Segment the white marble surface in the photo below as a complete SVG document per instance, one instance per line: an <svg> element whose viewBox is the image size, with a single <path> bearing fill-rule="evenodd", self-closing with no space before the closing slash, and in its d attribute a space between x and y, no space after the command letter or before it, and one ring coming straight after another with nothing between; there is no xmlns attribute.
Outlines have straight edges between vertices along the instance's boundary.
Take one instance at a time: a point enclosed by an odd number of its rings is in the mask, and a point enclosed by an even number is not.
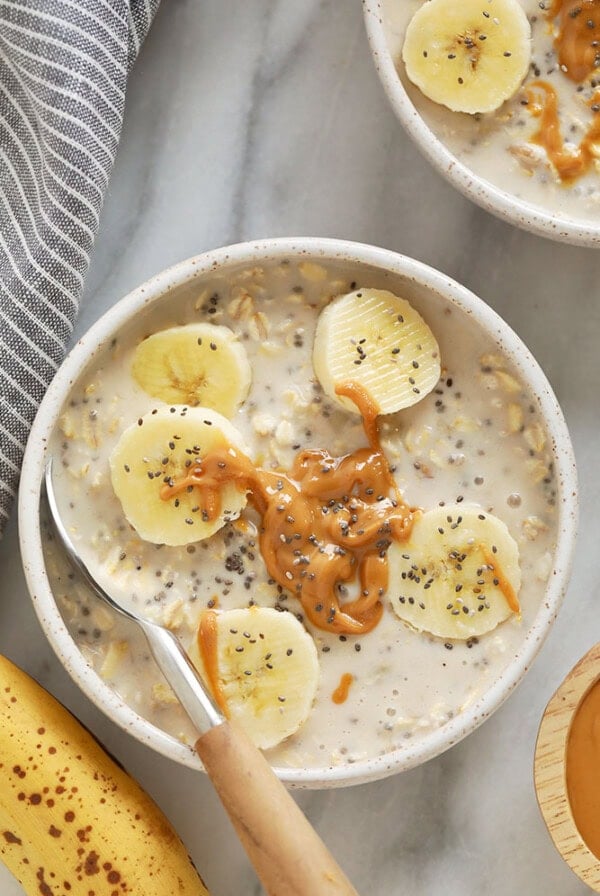
<svg viewBox="0 0 600 896"><path fill-rule="evenodd" d="M599 478L597 471L600 364L600 253L555 244L510 228L468 202L433 171L404 134L383 96L368 50L359 0L228 0L165 0L131 80L126 123L77 330L80 335L106 308L144 279L171 263L206 249L248 238L281 235L329 235L378 244L420 258L460 280L497 309L530 346L554 386L571 429L579 465L582 497L581 528L572 584L561 615L534 668L515 694L484 726L451 751L420 768L385 781L352 789L299 794L299 801L364 896L460 896L484 892L490 896L572 896L588 892L556 855L538 812L532 782L532 759L536 731L544 705L566 671L600 637ZM215 896L257 895L262 892L206 779L155 755L112 725L76 689L47 644L32 611L20 565L15 519L0 544L0 649L36 676L82 719L144 784L176 825ZM22 891L0 867L0 894L14 896Z"/></svg>

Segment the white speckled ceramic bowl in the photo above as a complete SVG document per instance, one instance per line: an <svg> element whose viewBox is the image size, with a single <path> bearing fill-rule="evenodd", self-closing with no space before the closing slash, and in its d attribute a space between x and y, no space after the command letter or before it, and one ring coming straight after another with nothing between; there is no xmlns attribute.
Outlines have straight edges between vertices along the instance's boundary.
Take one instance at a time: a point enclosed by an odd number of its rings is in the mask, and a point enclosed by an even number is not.
<svg viewBox="0 0 600 896"><path fill-rule="evenodd" d="M600 222L597 213L575 218L565 214L552 212L542 206L525 201L502 189L475 173L454 155L435 133L423 114L417 108L410 94L425 108L433 107L406 78L400 55L403 36L386 13L392 3L402 4L403 0L362 0L368 37L377 72L395 113L408 133L431 164L460 191L482 207L508 222L537 234L562 242L591 247L600 247Z"/></svg>
<svg viewBox="0 0 600 896"><path fill-rule="evenodd" d="M345 264L349 278L390 289L418 303L421 297L450 306L457 314L470 316L514 364L525 387L536 396L552 447L557 483L558 539L547 589L530 630L524 631L521 646L503 674L495 680L481 698L438 729L406 742L402 749L343 766L315 768L281 768L276 772L293 787L330 787L361 783L413 767L449 748L477 727L506 699L528 669L555 619L568 579L576 529L577 491L575 464L569 436L560 408L542 371L518 337L485 303L444 275L416 261L382 249L334 240L301 238L268 240L216 250L183 262L155 276L117 304L82 337L59 370L41 406L34 424L24 460L19 506L21 550L28 585L40 622L63 665L92 701L120 726L159 752L179 762L196 768L199 764L194 751L139 716L89 666L66 627L52 592L44 562L40 513L40 492L48 442L73 384L104 346L134 317L172 291L187 284L201 284L203 276L243 264L248 266L288 258Z"/></svg>

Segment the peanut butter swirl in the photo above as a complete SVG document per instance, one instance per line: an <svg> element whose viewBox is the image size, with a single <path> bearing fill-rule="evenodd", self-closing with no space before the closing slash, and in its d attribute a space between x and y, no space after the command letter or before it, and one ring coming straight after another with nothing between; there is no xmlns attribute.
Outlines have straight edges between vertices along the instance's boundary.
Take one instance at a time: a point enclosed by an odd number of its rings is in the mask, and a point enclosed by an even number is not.
<svg viewBox="0 0 600 896"><path fill-rule="evenodd" d="M570 182L588 172L597 157L597 143L600 139L600 93L596 94L589 104L594 115L589 129L577 147L567 149L562 135L559 117L557 94L553 87L546 82L539 80L529 85L528 94L529 112L539 120L539 128L530 140L544 148L561 181Z"/></svg>
<svg viewBox="0 0 600 896"><path fill-rule="evenodd" d="M375 419L377 413L355 384L344 391L360 408L370 445L341 457L334 457L327 450L313 449L299 452L288 474L261 469L236 447L228 446L212 452L191 465L184 478L163 485L161 496L165 501L190 488L198 489L204 514L211 520L220 514L220 490L226 484L232 484L249 495L249 502L263 518L258 543L269 574L274 581L298 598L307 616L314 625L326 631L356 635L368 633L378 624L383 611L382 598L388 587L387 550L392 540L403 540L409 536L413 520L412 510L401 500L380 443ZM355 599L340 602L340 586L357 581L361 592Z"/></svg>
<svg viewBox="0 0 600 896"><path fill-rule="evenodd" d="M600 93L596 90L587 104L594 115L589 128L577 147L567 147L561 131L557 94L553 87L543 79L531 83L527 88L528 107L531 114L539 120L539 126L531 141L543 147L560 180L565 183L572 182L588 172L597 157L597 142L600 138ZM547 11L547 17L556 27L554 42L561 70L567 78L580 86L597 73L600 80L600 0L554 0Z"/></svg>
<svg viewBox="0 0 600 896"><path fill-rule="evenodd" d="M554 0L548 11L548 18L557 21L557 30L554 43L558 54L559 63L566 76L577 84L581 83L590 75L600 68L600 0Z"/></svg>

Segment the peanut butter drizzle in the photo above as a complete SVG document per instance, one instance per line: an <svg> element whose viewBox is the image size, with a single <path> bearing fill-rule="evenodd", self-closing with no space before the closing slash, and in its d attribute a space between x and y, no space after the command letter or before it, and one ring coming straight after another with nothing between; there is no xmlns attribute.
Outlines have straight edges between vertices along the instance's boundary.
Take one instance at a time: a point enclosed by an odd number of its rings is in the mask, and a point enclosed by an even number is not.
<svg viewBox="0 0 600 896"><path fill-rule="evenodd" d="M365 389L359 383L351 381L336 386L335 391L337 395L348 398L354 403L362 417L366 437L373 450L384 456L380 438L378 423L379 409ZM388 477L388 488L394 492L398 503L403 504L403 499L390 468L386 466ZM398 537L400 541L408 536L404 533L400 533Z"/></svg>
<svg viewBox="0 0 600 896"><path fill-rule="evenodd" d="M573 150L567 150L562 136L558 112L558 100L556 92L550 84L541 79L529 84L527 91L529 112L535 117L540 119L540 126L530 141L543 147L560 180L566 183L571 182L588 172L595 160L594 145L600 138L600 98L596 93L588 103L594 115L591 125L578 146ZM548 20L557 21L557 30L554 42L561 68L566 77L579 85L595 73L600 74L600 0L554 0L547 12Z"/></svg>
<svg viewBox="0 0 600 896"><path fill-rule="evenodd" d="M228 717L227 702L220 685L218 662L218 642L217 614L211 610L207 610L202 614L197 635L198 645L211 692L221 711Z"/></svg>
<svg viewBox="0 0 600 896"><path fill-rule="evenodd" d="M594 112L594 118L588 131L576 149L572 151L566 150L562 135L558 113L558 102L557 95L553 87L545 81L538 80L530 84L527 91L530 113L535 117L540 119L540 125L536 133L529 140L542 146L561 180L565 182L573 181L587 172L595 161L594 146L600 138L600 96L596 96L588 102Z"/></svg>
<svg viewBox="0 0 600 896"><path fill-rule="evenodd" d="M335 392L338 396L349 398L355 405L362 417L365 434L370 446L378 452L382 452L379 431L377 423L377 418L379 414L379 409L365 389L358 383L354 381L348 381L348 382L340 384L335 388Z"/></svg>
<svg viewBox="0 0 600 896"><path fill-rule="evenodd" d="M578 84L583 82L588 76L597 70L600 64L600 0L554 0L548 12L548 16L551 20L558 19L558 30L554 42L562 70L567 77Z"/></svg>
<svg viewBox="0 0 600 896"><path fill-rule="evenodd" d="M183 478L163 485L160 497L167 501L190 488L199 488L204 520L216 519L220 511L220 489L226 484L234 484L238 489L249 493L249 502L262 517L259 544L269 575L282 587L299 599L307 616L316 627L330 632L359 635L369 632L379 623L383 610L381 599L388 587L387 551L392 539L403 540L409 536L413 521L412 512L399 496L387 461L380 447L376 424L368 411L364 428L372 445L341 457L333 457L325 450L312 449L299 452L288 475L258 468L234 446L222 447L195 461ZM340 586L358 579L361 596L341 605L338 595ZM359 402L359 387L353 386L346 394ZM210 644L210 632L206 637L206 644Z"/></svg>
<svg viewBox="0 0 600 896"><path fill-rule="evenodd" d="M574 715L568 737L566 751L566 782L569 802L574 821L583 840L596 857L600 858L600 777L597 772L600 765L600 683L596 682L585 696Z"/></svg>
<svg viewBox="0 0 600 896"><path fill-rule="evenodd" d="M341 677L338 686L334 691L331 698L334 703L339 705L345 703L348 697L350 687L354 680L354 676L349 673L344 673Z"/></svg>
<svg viewBox="0 0 600 896"><path fill-rule="evenodd" d="M479 547L484 557L485 562L489 569L494 575L494 581L502 592L506 600L511 611L520 616L521 608L517 595L512 585L502 571L494 554L485 544L480 544Z"/></svg>

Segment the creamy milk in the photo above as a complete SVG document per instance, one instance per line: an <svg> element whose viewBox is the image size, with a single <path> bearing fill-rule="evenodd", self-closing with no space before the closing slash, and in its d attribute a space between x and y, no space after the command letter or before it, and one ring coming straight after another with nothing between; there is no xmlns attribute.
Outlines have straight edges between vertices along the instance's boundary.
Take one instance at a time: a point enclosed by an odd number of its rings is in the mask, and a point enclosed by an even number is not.
<svg viewBox="0 0 600 896"><path fill-rule="evenodd" d="M443 371L438 387L415 407L384 419L381 428L384 448L406 502L427 509L455 501L476 502L505 521L519 546L523 583L520 594L522 619L511 618L490 634L467 642L446 641L410 630L392 611L386 598L382 621L368 636L340 636L307 626L317 644L320 661L320 682L314 710L300 731L267 754L275 765L319 767L349 763L386 753L443 725L484 693L509 664L537 613L551 567L556 537L555 483L549 441L539 418L537 401L526 393L506 360L469 317L432 296L415 302L439 341ZM270 581L258 548L257 519L249 508L242 513L246 524L230 523L208 540L182 547L159 546L142 541L127 523L111 485L107 458L123 430L158 404L138 387L129 373L133 351L139 340L160 329L201 319L229 326L240 336L254 370L250 395L232 420L262 467L288 469L300 448L325 448L337 456L367 444L359 418L330 403L315 380L311 360L313 334L319 311L332 296L360 286L386 287L385 273L366 274L360 284L351 284L344 266L273 262L224 276L214 273L165 297L137 316L97 357L75 385L65 405L52 442L59 507L78 549L94 574L116 598L170 627L186 646L194 639L200 614L206 607L233 608L255 603L300 613L300 604ZM136 711L166 731L190 743L195 739L186 717L149 656L147 645L135 628L114 615L81 586L49 544L46 556L51 583L69 630L94 668ZM346 672L354 677L346 702L336 705L331 697Z"/></svg>

